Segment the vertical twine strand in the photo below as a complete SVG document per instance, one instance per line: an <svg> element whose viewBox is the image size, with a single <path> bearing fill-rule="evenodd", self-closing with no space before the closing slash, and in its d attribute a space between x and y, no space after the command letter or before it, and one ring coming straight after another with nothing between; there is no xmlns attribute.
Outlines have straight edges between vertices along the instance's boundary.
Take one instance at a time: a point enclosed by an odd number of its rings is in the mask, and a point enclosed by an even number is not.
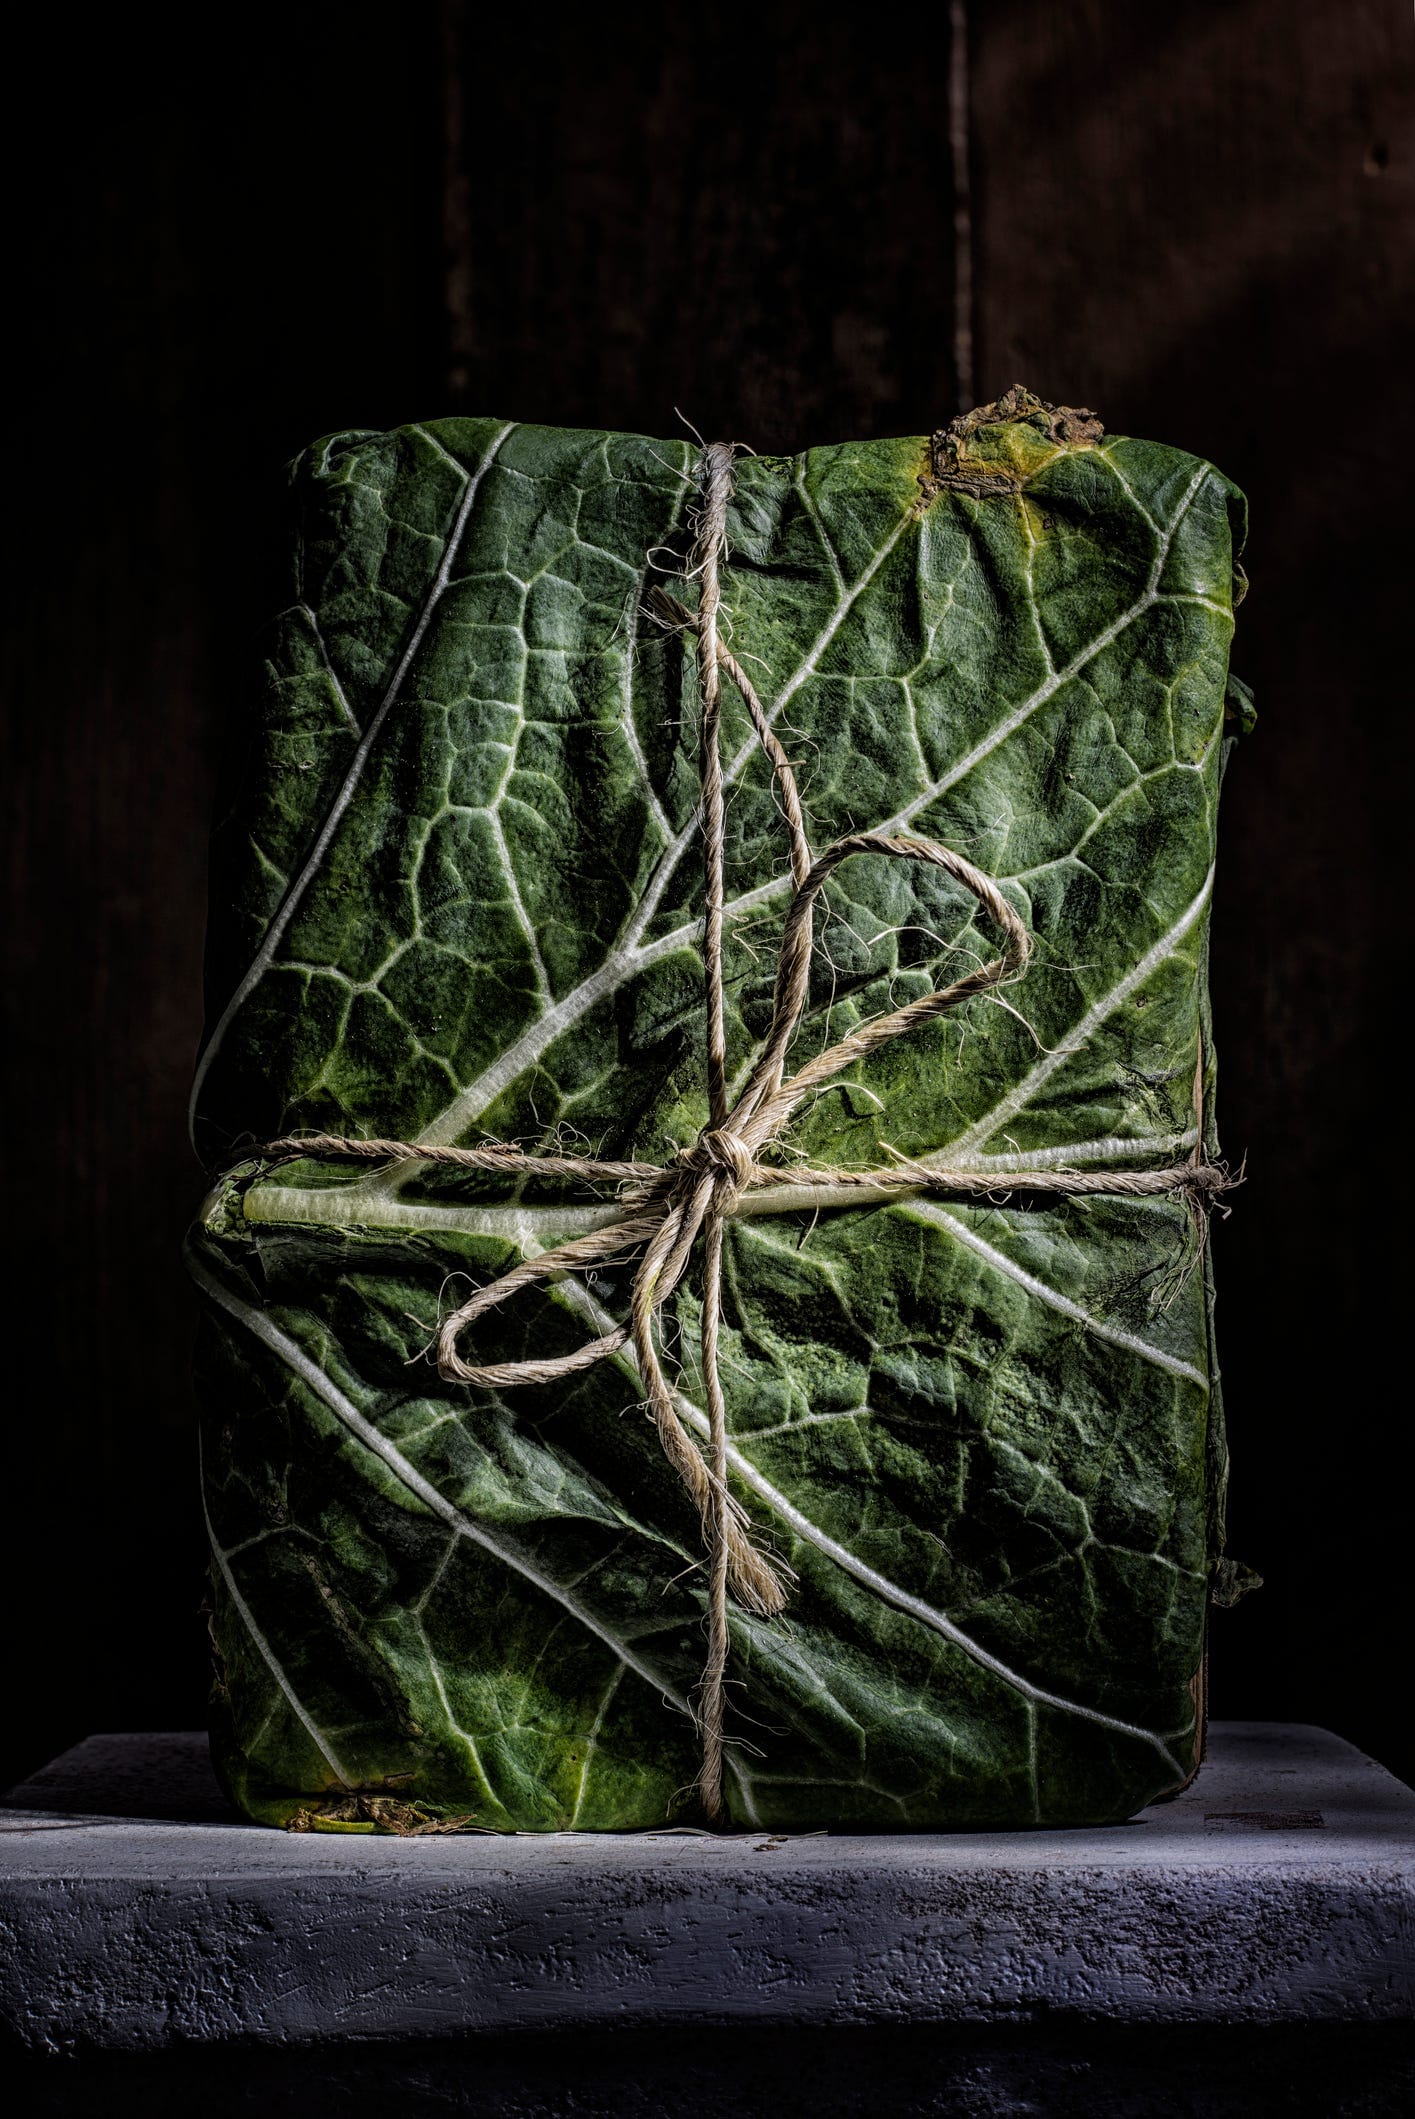
<svg viewBox="0 0 1415 2119"><path fill-rule="evenodd" d="M721 692L718 627L727 507L732 488L730 444L713 443L704 451L704 485L695 555L700 586L696 640L702 706L701 765L705 888L706 1040L710 1122L715 1131L728 1119L723 985L724 856L725 824L720 752ZM705 1254L701 1354L709 1433L709 1468L712 1481L707 1614L708 1651L697 1704L701 1749L699 1795L710 1823L723 1817L725 1682L729 1648L728 1567L731 1523L727 1473L726 1411L718 1364L723 1239L722 1186L713 1182L703 1224Z"/></svg>

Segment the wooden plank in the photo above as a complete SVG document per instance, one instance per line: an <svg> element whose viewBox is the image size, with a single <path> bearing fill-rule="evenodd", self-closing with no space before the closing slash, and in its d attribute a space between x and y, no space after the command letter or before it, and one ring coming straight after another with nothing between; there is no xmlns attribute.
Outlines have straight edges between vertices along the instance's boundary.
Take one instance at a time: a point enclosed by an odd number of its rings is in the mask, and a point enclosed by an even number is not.
<svg viewBox="0 0 1415 2119"><path fill-rule="evenodd" d="M645 7L558 11L533 38L519 15L447 0L449 155L447 200L453 396L472 409L561 424L678 433L675 406L705 434L741 439L760 450L932 428L956 409L948 10L932 18L918 46L886 40L870 9L830 10L796 0L759 10L707 10L681 22Z"/></svg>
<svg viewBox="0 0 1415 2119"><path fill-rule="evenodd" d="M318 14L258 6L231 24L219 60L175 75L163 25L122 18L41 23L33 79L62 85L62 126L46 93L41 132L19 140L7 274L19 297L9 325L20 374L7 427L6 726L5 1113L12 1383L6 1425L7 1535L0 1543L8 1659L0 1782L95 1718L132 1725L200 1717L207 1673L199 1606L204 1568L188 1370L192 1304L177 1254L204 1179L185 1141L185 1102L200 1029L206 842L215 783L242 746L263 618L276 609L283 459L321 431L430 412L441 390L435 18L358 4L340 11L337 44Z"/></svg>
<svg viewBox="0 0 1415 2119"><path fill-rule="evenodd" d="M1414 749L1402 650L1411 550L1402 404L1415 322L1415 50L1408 7L1391 0L1248 0L1140 9L1123 0L1077 0L1063 8L1007 1L971 11L980 389L989 396L1019 378L1049 397L1096 407L1111 429L1165 438L1217 460L1250 494L1252 591L1241 612L1234 665L1257 689L1261 722L1229 771L1212 952L1226 1144L1249 1157L1249 1181L1217 1235L1221 1338L1234 1446L1234 1550L1269 1576L1267 1588L1215 1631L1215 1712L1302 1716L1331 1723L1410 1775L1415 1769L1408 1704L1368 1630L1407 1606L1407 1492L1389 1463L1404 1428L1412 1220L1372 1167L1400 1137L1409 925L1402 896Z"/></svg>

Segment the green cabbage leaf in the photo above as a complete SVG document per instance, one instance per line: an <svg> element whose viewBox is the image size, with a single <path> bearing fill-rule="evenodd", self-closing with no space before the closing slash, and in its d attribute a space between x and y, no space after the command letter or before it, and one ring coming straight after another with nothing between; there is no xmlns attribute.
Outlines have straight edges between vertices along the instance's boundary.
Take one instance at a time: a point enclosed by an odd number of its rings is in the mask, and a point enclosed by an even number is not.
<svg viewBox="0 0 1415 2119"><path fill-rule="evenodd" d="M296 1129L669 1160L705 1124L696 684L690 648L644 614L656 581L693 600L686 569L697 452L687 443L457 419L325 440L295 465L292 596L274 627L240 796L217 834L207 1035L194 1098L195 1137L218 1176L188 1248L207 1316L199 1359L220 1770L249 1814L274 1822L369 1814L413 1831L455 1818L489 1829L632 1828L691 1820L705 1576L697 1521L660 1453L627 1356L550 1386L493 1393L440 1382L427 1350L450 1300L614 1212L603 1186L259 1156L258 1144ZM926 832L993 874L1036 937L1027 979L881 1049L803 1110L780 1152L860 1169L902 1156L996 1172L995 1196L850 1205L801 1185L753 1195L729 1228L722 1360L737 1494L797 1580L781 1618L732 1614L730 1810L741 1826L922 1830L1119 1819L1184 1778L1196 1759L1208 1578L1221 1542L1223 1447L1200 1236L1180 1199L1030 1198L1011 1173L1040 1166L1151 1168L1215 1143L1205 961L1242 498L1213 467L1175 450L1067 424L1017 395L958 438L875 442L738 460L723 603L730 639L796 765L815 849L850 829ZM994 951L973 900L933 868L857 857L829 885L794 1063ZM790 866L770 775L738 701L726 701L729 1064L741 1082L766 1030ZM624 1313L630 1266L518 1297L467 1335L469 1360L564 1353ZM691 1270L664 1326L687 1423L701 1436L698 1285Z"/></svg>

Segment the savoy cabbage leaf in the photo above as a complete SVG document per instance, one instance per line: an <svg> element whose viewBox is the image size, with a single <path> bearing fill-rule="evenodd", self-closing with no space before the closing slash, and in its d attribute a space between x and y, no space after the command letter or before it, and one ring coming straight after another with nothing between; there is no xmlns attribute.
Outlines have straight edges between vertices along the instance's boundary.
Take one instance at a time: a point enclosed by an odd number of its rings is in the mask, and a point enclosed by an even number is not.
<svg viewBox="0 0 1415 2119"><path fill-rule="evenodd" d="M705 1124L695 679L690 649L644 615L655 581L681 594L696 457L687 444L460 419L322 442L295 466L298 533L291 603L275 625L243 792L219 836L210 955L211 1023L193 1099L197 1142L225 1170L189 1246L208 1316L201 1362L220 1762L251 1814L277 1820L360 1791L493 1828L631 1827L690 1816L704 1586L698 1527L643 1415L627 1356L556 1385L498 1394L440 1382L425 1354L449 1297L613 1213L603 1190L437 1169L235 1158L295 1129L466 1144L488 1137L666 1161ZM1018 1168L1161 1165L1214 1140L1204 973L1241 497L1209 464L1127 438L1066 440L1026 409L969 436L970 478L913 438L738 460L723 603L731 638L795 764L816 849L847 830L925 831L995 875L1036 938L1026 982L882 1048L804 1110L788 1139L813 1162L872 1167L896 1154L997 1172L996 1200L850 1204L800 1185L747 1195L729 1231L723 1360L738 1494L799 1579L781 1618L733 1613L731 1813L748 1825L882 1829L1119 1819L1191 1770L1223 1460L1198 1238L1178 1198L1034 1200L1008 1186ZM972 899L932 868L858 858L830 884L795 1062L991 952ZM768 768L736 700L727 700L729 1066L742 1081L765 1031L790 868ZM625 1269L513 1301L475 1328L478 1362L564 1351L623 1311ZM666 1326L686 1419L702 1435L692 1273Z"/></svg>

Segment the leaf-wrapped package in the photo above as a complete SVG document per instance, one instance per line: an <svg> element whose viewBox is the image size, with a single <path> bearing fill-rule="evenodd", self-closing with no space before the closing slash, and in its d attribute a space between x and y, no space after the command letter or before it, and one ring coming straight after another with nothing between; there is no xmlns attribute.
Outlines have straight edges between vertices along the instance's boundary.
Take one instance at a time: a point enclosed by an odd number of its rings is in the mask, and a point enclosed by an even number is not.
<svg viewBox="0 0 1415 2119"><path fill-rule="evenodd" d="M655 1441L628 1354L551 1385L495 1392L442 1381L425 1357L448 1302L618 1211L611 1195L555 1177L241 1154L296 1130L446 1145L493 1139L669 1164L706 1126L697 690L691 643L648 613L655 584L694 602L688 556L699 453L688 444L461 419L323 441L297 463L293 599L276 624L244 788L218 839L210 949L213 1014L193 1100L198 1145L222 1169L188 1250L207 1308L200 1362L205 1500L211 1534L217 1762L239 1803L265 1821L536 1829L645 1827L690 1817L705 1595L700 1525ZM908 1161L996 1177L985 1199L899 1193L858 1203L805 1183L744 1194L728 1229L721 1357L735 1491L797 1578L781 1617L732 1610L728 1812L743 1826L921 1829L1118 1820L1188 1775L1201 1738L1205 1607L1222 1540L1223 1447L1199 1218L1186 1196L1043 1198L1024 1173L1161 1169L1215 1148L1205 958L1242 498L1213 467L1017 393L937 436L737 461L722 622L796 768L815 844L849 832L925 833L995 877L1034 938L1027 978L870 1053L798 1113L777 1160L855 1170ZM974 899L938 868L861 857L831 879L793 1063L993 953ZM725 700L728 1074L744 1080L766 1033L790 874L773 781L739 700ZM519 1296L476 1325L478 1363L563 1354L623 1315L629 1271L617 1265ZM685 1424L701 1436L700 1285L691 1266L663 1326Z"/></svg>

